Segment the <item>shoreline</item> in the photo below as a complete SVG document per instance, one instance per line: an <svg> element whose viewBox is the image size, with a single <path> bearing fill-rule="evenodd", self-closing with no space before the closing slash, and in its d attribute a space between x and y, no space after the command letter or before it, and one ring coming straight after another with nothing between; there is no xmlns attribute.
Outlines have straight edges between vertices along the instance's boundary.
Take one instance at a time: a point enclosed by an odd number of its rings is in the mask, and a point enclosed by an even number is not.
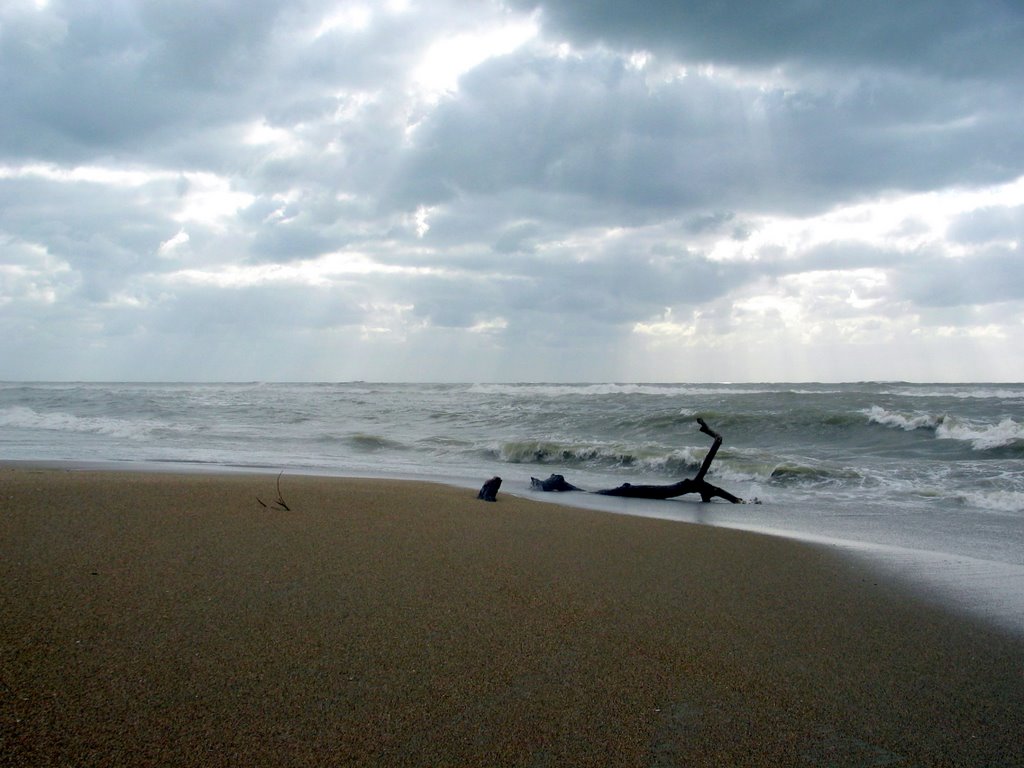
<svg viewBox="0 0 1024 768"><path fill-rule="evenodd" d="M1024 765L1017 729L1024 706L1024 639L918 599L911 591L829 548L736 530L613 514L499 493L497 504L475 500L475 492L427 482L292 475L282 489L291 513L259 507L276 496L276 473L160 473L14 468L0 467L0 747L0 765L297 765L322 764L690 765L961 764Z"/></svg>
<svg viewBox="0 0 1024 768"><path fill-rule="evenodd" d="M734 507L719 501L705 506L689 496L686 500L656 501L610 497L587 493L542 493L534 491L521 479L517 487L506 478L498 494L539 503L646 519L655 519L747 532L810 544L836 551L837 556L851 557L876 571L879 577L899 581L920 599L1024 637L1024 565L945 551L870 542L788 528L765 516L772 504ZM0 472L3 468L196 475L209 476L283 475L285 479L298 477L438 484L443 487L477 491L487 478L449 475L440 476L410 473L351 471L323 468L281 468L265 466L152 461L16 460L4 459L0 461ZM760 519L750 522L745 513L760 513Z"/></svg>

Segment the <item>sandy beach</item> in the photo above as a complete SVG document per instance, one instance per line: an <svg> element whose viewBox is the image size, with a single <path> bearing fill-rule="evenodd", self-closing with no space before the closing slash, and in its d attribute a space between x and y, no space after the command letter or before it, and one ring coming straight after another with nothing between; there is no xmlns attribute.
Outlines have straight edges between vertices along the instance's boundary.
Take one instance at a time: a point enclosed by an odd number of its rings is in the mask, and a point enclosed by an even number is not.
<svg viewBox="0 0 1024 768"><path fill-rule="evenodd" d="M275 476L107 472L3 467L0 475L0 766L423 766L1024 765L1024 639L930 605L855 561L827 548L743 532L582 510L499 495L497 503L480 502L467 490L423 483L287 476L280 483L290 511L262 507L276 498Z"/></svg>

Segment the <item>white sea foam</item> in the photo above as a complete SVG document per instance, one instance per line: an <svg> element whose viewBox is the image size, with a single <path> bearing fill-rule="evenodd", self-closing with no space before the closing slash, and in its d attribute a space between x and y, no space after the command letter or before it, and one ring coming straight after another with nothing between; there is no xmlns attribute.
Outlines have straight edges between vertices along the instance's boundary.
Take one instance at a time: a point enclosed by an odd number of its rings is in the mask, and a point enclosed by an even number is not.
<svg viewBox="0 0 1024 768"><path fill-rule="evenodd" d="M761 394L778 391L773 389L743 388L739 391L734 387L706 385L608 384L475 384L470 389L475 393L510 395L526 397L555 397L617 395L645 395L669 397L711 395Z"/></svg>
<svg viewBox="0 0 1024 768"><path fill-rule="evenodd" d="M924 413L918 413L908 414L890 411L876 405L864 412L868 417L869 422L891 427L896 427L908 431L919 429L935 429L941 425L946 417L942 416Z"/></svg>
<svg viewBox="0 0 1024 768"><path fill-rule="evenodd" d="M996 491L969 491L958 494L959 498L965 503L983 510L1013 514L1024 513L1024 493L1016 491L1000 490Z"/></svg>
<svg viewBox="0 0 1024 768"><path fill-rule="evenodd" d="M882 392L881 394L894 395L902 397L921 398L987 399L1020 400L1024 399L1024 388L997 387L981 385L964 388L960 386L952 386L937 388L903 387Z"/></svg>
<svg viewBox="0 0 1024 768"><path fill-rule="evenodd" d="M174 425L161 421L148 419L130 420L107 417L86 417L60 412L40 413L23 405L0 409L0 426L4 427L66 432L101 434L114 438L135 439L146 439L159 430L175 429Z"/></svg>
<svg viewBox="0 0 1024 768"><path fill-rule="evenodd" d="M651 456L640 459L636 463L639 468L646 471L671 474L691 468L699 467L707 451L686 448L672 450L667 454Z"/></svg>
<svg viewBox="0 0 1024 768"><path fill-rule="evenodd" d="M1010 418L1006 418L994 425L974 425L950 419L944 421L936 427L936 437L940 439L948 439L969 442L975 450L988 450L1004 447L1024 440L1024 427Z"/></svg>
<svg viewBox="0 0 1024 768"><path fill-rule="evenodd" d="M870 422L911 431L919 429L933 430L937 439L952 440L970 443L973 449L982 451L1005 447L1018 442L1024 442L1024 427L1008 416L996 424L981 424L946 415L939 415L916 412L911 414L889 411L878 406L873 406L865 412Z"/></svg>
<svg viewBox="0 0 1024 768"><path fill-rule="evenodd" d="M674 451L667 455L653 447L635 446L630 447L622 444L589 442L567 443L537 440L491 443L487 450L502 462L514 464L552 464L577 465L597 467L639 467L649 469L661 469L677 461L689 464L692 455L688 450Z"/></svg>

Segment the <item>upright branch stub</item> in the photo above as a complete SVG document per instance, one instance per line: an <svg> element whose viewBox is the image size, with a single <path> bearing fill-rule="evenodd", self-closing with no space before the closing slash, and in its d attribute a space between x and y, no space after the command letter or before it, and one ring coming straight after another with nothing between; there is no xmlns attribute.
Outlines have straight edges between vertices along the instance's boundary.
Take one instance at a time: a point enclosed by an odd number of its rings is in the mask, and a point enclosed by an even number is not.
<svg viewBox="0 0 1024 768"><path fill-rule="evenodd" d="M291 511L290 508L283 498L280 486L280 482L283 471L277 476L277 481L276 485L277 491L277 499L273 501L270 505L264 502L257 496L256 499L261 506L266 509L275 509L283 511Z"/></svg>
<svg viewBox="0 0 1024 768"><path fill-rule="evenodd" d="M702 418L698 417L697 421L700 426L700 431L705 434L711 436L714 440L713 444L706 455L697 474L693 480L697 482L702 482L714 459L723 440L720 434L711 429Z"/></svg>
<svg viewBox="0 0 1024 768"><path fill-rule="evenodd" d="M502 480L499 476L495 476L484 483L479 492L477 498L484 501L495 502Z"/></svg>

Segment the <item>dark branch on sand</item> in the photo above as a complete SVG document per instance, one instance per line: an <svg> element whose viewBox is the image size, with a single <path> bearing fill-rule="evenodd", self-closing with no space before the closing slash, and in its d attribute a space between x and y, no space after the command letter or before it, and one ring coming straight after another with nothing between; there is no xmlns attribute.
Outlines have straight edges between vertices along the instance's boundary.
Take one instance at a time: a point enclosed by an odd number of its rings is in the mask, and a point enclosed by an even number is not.
<svg viewBox="0 0 1024 768"><path fill-rule="evenodd" d="M594 492L601 495L662 500L692 493L699 494L703 502L708 502L717 497L733 503L746 503L743 499L705 481L705 477L722 443L722 436L711 429L701 418L696 418L701 432L712 437L714 441L695 477L685 479L671 485L634 485L627 483L612 489L599 490ZM550 491L580 491L584 490L566 482L562 475L551 475L546 481L531 477L531 485L535 490Z"/></svg>
<svg viewBox="0 0 1024 768"><path fill-rule="evenodd" d="M280 482L283 471L277 476L277 499L269 505L264 502L257 496L256 499L261 506L266 509L275 509L285 511L291 511L290 508L283 498L280 486Z"/></svg>

